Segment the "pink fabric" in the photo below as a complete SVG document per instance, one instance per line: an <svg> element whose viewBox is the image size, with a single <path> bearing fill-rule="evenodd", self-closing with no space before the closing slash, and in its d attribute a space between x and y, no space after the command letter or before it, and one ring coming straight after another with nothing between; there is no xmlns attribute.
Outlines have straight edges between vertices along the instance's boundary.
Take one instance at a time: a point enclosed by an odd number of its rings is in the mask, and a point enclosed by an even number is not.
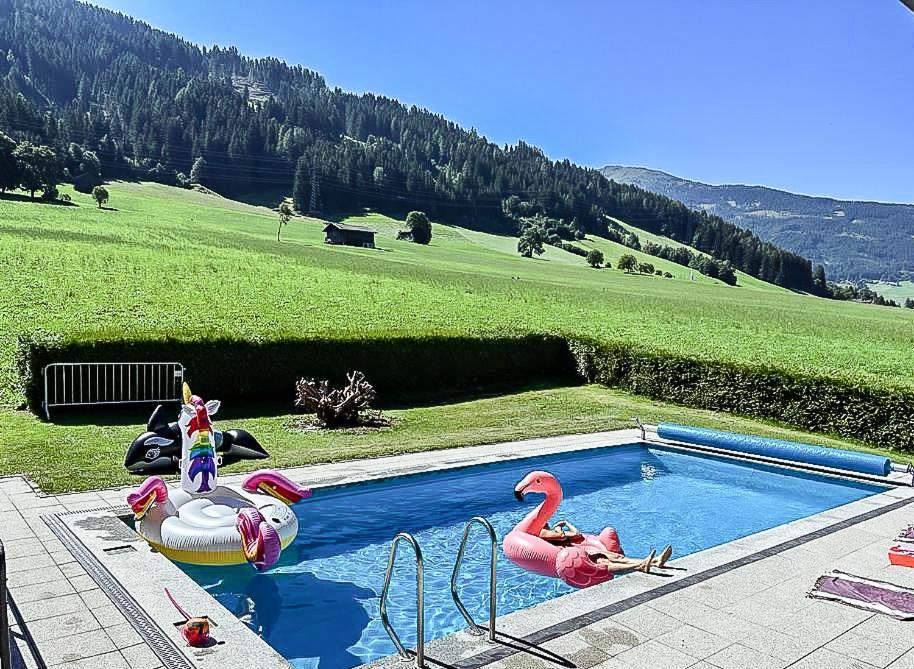
<svg viewBox="0 0 914 669"><path fill-rule="evenodd" d="M891 588L881 587L866 579L859 579L851 575L838 575L833 573L822 576L816 581L811 594L814 596L829 595L841 598L843 602L856 607L884 613L900 619L914 619L914 591L896 586Z"/></svg>

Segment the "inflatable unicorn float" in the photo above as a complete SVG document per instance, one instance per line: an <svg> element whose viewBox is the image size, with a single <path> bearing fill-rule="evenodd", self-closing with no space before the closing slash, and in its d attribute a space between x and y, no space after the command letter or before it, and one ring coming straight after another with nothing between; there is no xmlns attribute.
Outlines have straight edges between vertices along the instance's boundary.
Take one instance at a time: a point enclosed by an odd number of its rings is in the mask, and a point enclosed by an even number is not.
<svg viewBox="0 0 914 669"><path fill-rule="evenodd" d="M205 402L184 384L183 391L184 401L178 421L182 443L180 466L180 489L170 490L159 476L150 477L126 499L134 512L137 532L158 551L173 560L200 565L223 565L249 563L258 571L266 570L277 562L283 549L295 539L299 522L289 506L310 496L311 492L275 471L261 470L246 476L240 486L220 484L218 478L218 460L211 417L221 407L218 399Z"/></svg>
<svg viewBox="0 0 914 669"><path fill-rule="evenodd" d="M663 567L672 553L671 545L665 548L660 558L655 558L653 552L643 560L625 558L616 529L605 527L599 535L579 534L569 540L556 543L542 538L541 534L561 503L563 496L561 485L553 475L544 471L534 471L525 476L514 488L515 497L521 502L528 493L544 493L546 498L510 531L503 540L503 549L509 560L522 569L544 576L558 578L574 588L586 588L612 579L615 574L634 570L649 571L651 566Z"/></svg>

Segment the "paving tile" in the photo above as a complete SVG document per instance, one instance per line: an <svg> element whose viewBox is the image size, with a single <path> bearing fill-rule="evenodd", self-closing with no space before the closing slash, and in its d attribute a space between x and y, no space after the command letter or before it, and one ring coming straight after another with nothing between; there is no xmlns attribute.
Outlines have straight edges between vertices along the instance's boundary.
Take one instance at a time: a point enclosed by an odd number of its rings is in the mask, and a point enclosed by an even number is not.
<svg viewBox="0 0 914 669"><path fill-rule="evenodd" d="M23 557L15 558L7 560L7 574L13 574L22 571L27 571L51 567L55 564L49 554L45 553Z"/></svg>
<svg viewBox="0 0 914 669"><path fill-rule="evenodd" d="M76 593L55 597L45 598L28 602L16 602L23 619L26 623L37 620L77 612L86 607L83 602Z"/></svg>
<svg viewBox="0 0 914 669"><path fill-rule="evenodd" d="M71 563L76 562L76 558L67 550L58 551L50 553L51 558L54 563L60 566Z"/></svg>
<svg viewBox="0 0 914 669"><path fill-rule="evenodd" d="M649 606L641 605L615 615L611 619L645 638L650 639L680 627L682 623L674 618Z"/></svg>
<svg viewBox="0 0 914 669"><path fill-rule="evenodd" d="M46 663L50 666L71 662L104 654L116 650L110 639L100 630L95 630L58 639L48 640L41 644L41 654Z"/></svg>
<svg viewBox="0 0 914 669"><path fill-rule="evenodd" d="M874 669L875 665L851 658L829 650L822 648L811 653L795 663L790 665L791 669Z"/></svg>
<svg viewBox="0 0 914 669"><path fill-rule="evenodd" d="M731 641L701 629L685 625L677 629L659 636L655 640L679 651L683 652L699 660L704 659L730 645Z"/></svg>
<svg viewBox="0 0 914 669"><path fill-rule="evenodd" d="M100 628L99 624L91 612L82 608L80 611L34 621L28 624L28 628L36 642L43 648L42 642L82 633Z"/></svg>
<svg viewBox="0 0 914 669"><path fill-rule="evenodd" d="M20 586L13 589L13 593L14 601L21 607L27 603L35 601L59 597L75 593L75 591L66 579L60 579L30 585Z"/></svg>
<svg viewBox="0 0 914 669"><path fill-rule="evenodd" d="M61 664L49 666L49 669L131 669L119 651L108 653Z"/></svg>
<svg viewBox="0 0 914 669"><path fill-rule="evenodd" d="M909 651L889 665L887 669L914 669L914 651Z"/></svg>
<svg viewBox="0 0 914 669"><path fill-rule="evenodd" d="M909 643L907 650L914 648L914 632L911 621L899 621L883 615L875 615L862 622L853 629L854 632L878 642L887 645L903 640Z"/></svg>
<svg viewBox="0 0 914 669"><path fill-rule="evenodd" d="M722 669L780 669L787 666L787 662L741 644L735 643L706 658L704 662Z"/></svg>
<svg viewBox="0 0 914 669"><path fill-rule="evenodd" d="M15 496L12 500L17 509L22 510L45 508L53 506L58 506L59 502L56 496L47 496L25 495L23 496Z"/></svg>
<svg viewBox="0 0 914 669"><path fill-rule="evenodd" d="M121 652L131 669L153 669L161 664L160 660L146 644L139 644L122 649Z"/></svg>
<svg viewBox="0 0 914 669"><path fill-rule="evenodd" d="M4 546L8 560L40 554L48 552L45 547L43 542L33 536L28 538L9 540L4 540ZM3 522L0 518L0 539L3 535Z"/></svg>
<svg viewBox="0 0 914 669"><path fill-rule="evenodd" d="M80 592L79 595L84 602L88 609L92 609L96 607L109 606L113 604L113 603L104 592L104 591L99 588Z"/></svg>
<svg viewBox="0 0 914 669"><path fill-rule="evenodd" d="M80 592L93 589L98 588L98 584L87 574L83 574L69 579L69 580L74 589L78 592Z"/></svg>
<svg viewBox="0 0 914 669"><path fill-rule="evenodd" d="M107 606L102 606L92 609L92 613L99 623L104 628L123 624L127 620L116 606L112 605Z"/></svg>
<svg viewBox="0 0 914 669"><path fill-rule="evenodd" d="M626 651L614 657L625 666L634 668L651 667L662 667L666 669L685 669L696 662L695 658L682 652L672 648L655 640L651 640Z"/></svg>
<svg viewBox="0 0 914 669"><path fill-rule="evenodd" d="M914 646L914 634L877 640L863 635L853 629L824 645L826 649L833 651L852 658L865 661L880 667L884 667L900 657Z"/></svg>
<svg viewBox="0 0 914 669"><path fill-rule="evenodd" d="M69 563L58 565L62 573L68 578L72 578L78 576L85 575L86 573L82 566L78 563L73 562Z"/></svg>
<svg viewBox="0 0 914 669"><path fill-rule="evenodd" d="M643 635L638 634L631 629L612 620L585 628L580 631L580 636L590 645L600 649L608 655L613 656L630 649L649 639Z"/></svg>
<svg viewBox="0 0 914 669"><path fill-rule="evenodd" d="M141 637L129 622L104 628L106 633L118 649L144 642Z"/></svg>
<svg viewBox="0 0 914 669"><path fill-rule="evenodd" d="M8 586L12 589L16 589L25 586L57 580L64 579L63 573L55 564L53 567L23 571L8 574L7 580Z"/></svg>

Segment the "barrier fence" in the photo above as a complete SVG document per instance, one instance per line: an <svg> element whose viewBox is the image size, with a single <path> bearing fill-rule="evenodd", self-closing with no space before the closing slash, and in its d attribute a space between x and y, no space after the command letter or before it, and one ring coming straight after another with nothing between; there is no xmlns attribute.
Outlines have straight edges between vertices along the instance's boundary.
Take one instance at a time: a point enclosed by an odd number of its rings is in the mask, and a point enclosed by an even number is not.
<svg viewBox="0 0 914 669"><path fill-rule="evenodd" d="M43 367L44 392L43 411L49 420L51 408L96 405L113 405L137 403L161 403L181 400L185 369L180 362L119 362L113 363L53 363Z"/></svg>

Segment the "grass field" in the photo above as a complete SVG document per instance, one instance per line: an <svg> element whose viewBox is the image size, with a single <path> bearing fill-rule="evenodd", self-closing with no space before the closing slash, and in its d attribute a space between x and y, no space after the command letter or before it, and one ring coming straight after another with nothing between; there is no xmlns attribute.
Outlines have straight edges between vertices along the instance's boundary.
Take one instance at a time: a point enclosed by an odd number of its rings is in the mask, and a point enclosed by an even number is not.
<svg viewBox="0 0 914 669"><path fill-rule="evenodd" d="M232 418L232 406L227 404L217 417L217 425L224 429L239 427L249 430L270 451L270 467L282 467L507 441L518 439L632 427L632 415L650 422L671 421L816 443L831 446L881 452L848 442L809 434L743 418L660 403L593 385L568 388L541 389L504 396L474 399L443 405L385 411L394 421L390 428L323 431L303 431L295 427L299 416L281 415L252 418ZM142 479L128 475L122 464L128 443L145 428L142 408L129 413L136 420L103 420L99 423L84 422L98 419L99 413L76 416L76 423L44 424L25 412L0 412L0 474L25 474L50 493L136 483ZM261 468L262 461L238 462L222 470L228 473Z"/></svg>
<svg viewBox="0 0 914 669"><path fill-rule="evenodd" d="M912 388L914 311L829 301L797 295L742 275L736 288L703 277L691 282L685 269L671 264L675 280L588 267L582 258L550 247L542 258L524 260L516 254L516 240L437 224L429 247L394 240L401 223L373 213L348 219L378 229L378 250L325 246L320 221L301 217L290 222L277 244L275 212L210 195L151 184L112 183L110 208L98 209L89 197L69 190L75 206L42 205L16 197L0 200L0 262L5 269L0 302L0 473L26 472L51 489L82 488L126 480L120 468L123 450L142 425L47 424L13 408L22 402L13 367L16 336L38 327L89 338L99 334L161 336L168 333L226 333L258 341L283 336L556 333L625 342L643 349L853 381L875 388ZM432 409L403 409L400 426L385 433L304 435L288 431L288 415L239 421L260 435L274 453L274 466L423 448L431 448L619 426L636 413L654 420L663 417L712 424L738 420L685 409L672 409L591 387ZM601 247L613 266L628 248L590 237L583 244ZM742 425L757 432L769 429L747 420Z"/></svg>
<svg viewBox="0 0 914 669"><path fill-rule="evenodd" d="M910 298L914 300L914 282L910 281L900 281L898 282L873 282L866 284L870 289L888 299L896 301L899 305L903 305L906 299Z"/></svg>
<svg viewBox="0 0 914 669"><path fill-rule="evenodd" d="M914 312L823 300L762 286L728 287L718 282L690 282L681 270L675 280L590 268L578 257L552 248L540 259L521 259L514 250L515 240L436 225L434 239L428 247L393 240L398 223L373 214L355 219L379 229L379 250L325 246L319 221L293 219L277 244L274 212L212 196L155 185L115 183L110 186L112 209L99 210L86 195L71 192L78 206L69 207L0 200L0 259L7 272L0 293L0 385L6 407L16 404L12 353L17 334L36 327L91 336L96 333L232 332L240 337L267 338L283 335L402 333L481 334L539 332L578 334L711 360L722 360L854 381L874 387L914 387L914 349L910 346ZM610 250L607 258L615 264L619 255ZM612 250L609 241L591 242Z"/></svg>

